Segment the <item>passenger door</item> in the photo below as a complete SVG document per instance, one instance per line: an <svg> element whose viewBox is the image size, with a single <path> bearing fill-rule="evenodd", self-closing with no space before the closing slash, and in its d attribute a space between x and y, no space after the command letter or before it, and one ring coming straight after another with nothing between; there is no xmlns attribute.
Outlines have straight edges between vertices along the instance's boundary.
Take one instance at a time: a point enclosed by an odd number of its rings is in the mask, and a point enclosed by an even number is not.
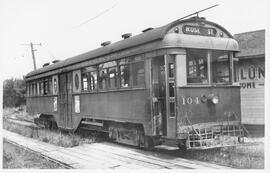
<svg viewBox="0 0 270 173"><path fill-rule="evenodd" d="M166 108L167 120L167 138L175 138L176 136L176 122L177 124L176 117L176 89L175 84L176 82L175 77L176 75L175 70L176 72L175 63L175 55L165 55L165 71L166 91L166 104L167 110Z"/></svg>
<svg viewBox="0 0 270 173"><path fill-rule="evenodd" d="M166 114L166 92L165 71L165 65L164 56L159 56L161 57L154 57L151 62L151 81L152 109L152 123L154 135L157 135L166 136L167 131Z"/></svg>
<svg viewBox="0 0 270 173"><path fill-rule="evenodd" d="M68 129L72 129L72 73L70 72L68 73L64 73L60 74L59 79L59 96L60 114L60 122L59 124L60 128Z"/></svg>

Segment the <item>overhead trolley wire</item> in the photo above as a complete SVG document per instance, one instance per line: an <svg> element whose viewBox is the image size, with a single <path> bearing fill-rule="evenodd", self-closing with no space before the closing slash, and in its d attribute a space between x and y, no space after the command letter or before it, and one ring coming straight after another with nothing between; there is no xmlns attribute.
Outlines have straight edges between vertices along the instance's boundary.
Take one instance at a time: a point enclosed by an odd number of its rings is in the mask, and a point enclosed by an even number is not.
<svg viewBox="0 0 270 173"><path fill-rule="evenodd" d="M89 22L93 20L106 13L112 9L118 4L116 2L115 4L111 6L111 7L106 9L103 11L99 13L93 17L85 21L78 25L74 26L74 28L77 28L82 26L83 25L84 25Z"/></svg>

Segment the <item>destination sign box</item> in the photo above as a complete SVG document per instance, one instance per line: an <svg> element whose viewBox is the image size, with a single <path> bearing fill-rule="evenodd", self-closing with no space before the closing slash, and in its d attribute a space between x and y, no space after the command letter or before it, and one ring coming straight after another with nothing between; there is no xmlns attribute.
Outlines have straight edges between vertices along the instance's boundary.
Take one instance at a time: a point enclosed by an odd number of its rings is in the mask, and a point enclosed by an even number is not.
<svg viewBox="0 0 270 173"><path fill-rule="evenodd" d="M217 32L218 31L214 28L213 28L198 26L184 25L182 28L183 33L186 34L198 35L207 36L214 36L212 37L216 36Z"/></svg>

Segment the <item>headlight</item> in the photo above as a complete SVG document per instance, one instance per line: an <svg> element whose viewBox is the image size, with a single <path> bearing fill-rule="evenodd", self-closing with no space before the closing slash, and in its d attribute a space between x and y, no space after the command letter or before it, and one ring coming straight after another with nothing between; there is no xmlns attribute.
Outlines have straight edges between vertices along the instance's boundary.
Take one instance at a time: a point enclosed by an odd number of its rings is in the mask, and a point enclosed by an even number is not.
<svg viewBox="0 0 270 173"><path fill-rule="evenodd" d="M210 94L208 97L208 101L214 104L218 104L219 103L219 99L218 96L214 95L215 94Z"/></svg>
<svg viewBox="0 0 270 173"><path fill-rule="evenodd" d="M218 104L219 103L219 99L218 96L216 96L212 97L212 100L211 100L213 104Z"/></svg>

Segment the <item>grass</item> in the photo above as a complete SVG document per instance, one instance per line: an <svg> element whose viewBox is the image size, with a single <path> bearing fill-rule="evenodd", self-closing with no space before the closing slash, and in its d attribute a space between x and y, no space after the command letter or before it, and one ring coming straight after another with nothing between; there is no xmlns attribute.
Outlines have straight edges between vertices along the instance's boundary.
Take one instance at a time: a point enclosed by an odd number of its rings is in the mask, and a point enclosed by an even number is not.
<svg viewBox="0 0 270 173"><path fill-rule="evenodd" d="M72 147L80 145L86 143L92 143L103 139L102 136L101 137L99 133L92 132L76 133L61 132L63 131L57 130L37 129L32 127L28 127L23 125L12 123L5 118L9 117L27 120L29 120L33 119L33 117L26 113L24 109L17 112L18 108L8 108L3 110L3 128L10 131L20 134L24 136L29 137L40 140L41 141L53 144L64 147Z"/></svg>
<svg viewBox="0 0 270 173"><path fill-rule="evenodd" d="M264 138L246 138L245 140L249 145L238 146L232 147L226 147L217 149L201 150L193 150L189 151L185 154L185 158L190 159L208 162L240 169L264 169ZM40 140L41 141L46 142L60 146L65 147L72 147L80 145L86 143L91 143L96 142L100 140L104 140L104 136L100 136L100 133L89 132L81 133L66 133L59 131L53 131L44 129L40 129L36 130L32 128L8 122L4 117L12 116L17 118L31 120L32 117L24 111L18 111L14 109L4 109L3 113L4 113L3 117L4 122L3 125L4 129L21 134L22 135Z"/></svg>
<svg viewBox="0 0 270 173"><path fill-rule="evenodd" d="M62 132L58 130L52 131L53 130L41 129L35 129L31 127L27 127L23 125L13 123L6 121L4 121L3 126L4 129L20 134L24 136L40 140L41 141L64 147L72 147L80 145L86 143L92 143L97 141L98 136L99 135L92 132L84 133L85 134L68 133Z"/></svg>
<svg viewBox="0 0 270 173"><path fill-rule="evenodd" d="M26 112L26 106L20 106L22 107L12 108L4 108L3 111L3 119L5 119L7 117L12 118L16 118L20 120L24 120L33 121L33 119L34 117L30 115Z"/></svg>
<svg viewBox="0 0 270 173"><path fill-rule="evenodd" d="M254 138L253 138L245 140L248 145L246 145L229 147L217 148L216 149L188 151L187 155L186 153L186 158L191 159L209 162L217 164L231 167L241 169L263 169L264 167L264 143L263 138L258 139Z"/></svg>
<svg viewBox="0 0 270 173"><path fill-rule="evenodd" d="M42 169L62 169L65 168L60 165L52 162L43 158L39 155L23 149L11 144L4 140L3 143L3 168L6 169L18 169L23 168Z"/></svg>

